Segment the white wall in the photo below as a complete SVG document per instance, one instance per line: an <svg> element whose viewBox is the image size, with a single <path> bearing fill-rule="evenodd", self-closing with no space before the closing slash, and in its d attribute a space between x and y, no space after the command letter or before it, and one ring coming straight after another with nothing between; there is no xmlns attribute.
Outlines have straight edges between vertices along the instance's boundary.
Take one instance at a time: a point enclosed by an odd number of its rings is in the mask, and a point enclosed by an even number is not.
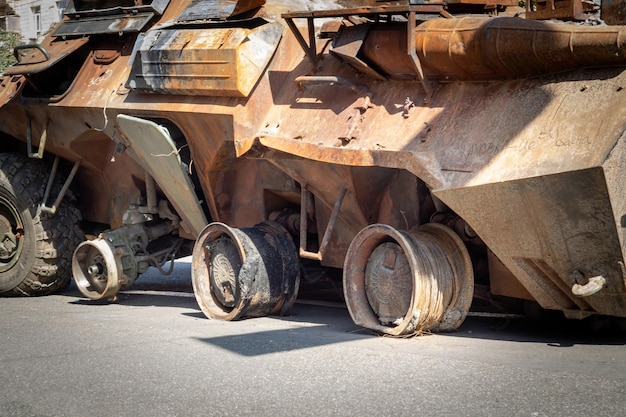
<svg viewBox="0 0 626 417"><path fill-rule="evenodd" d="M12 7L19 22L19 30L13 29L19 32L22 36L24 42L39 42L54 24L60 21L60 15L62 11L58 6L64 7L62 5L67 4L67 0L8 0L7 3ZM33 11L39 8L40 14L40 30L37 30L35 16Z"/></svg>

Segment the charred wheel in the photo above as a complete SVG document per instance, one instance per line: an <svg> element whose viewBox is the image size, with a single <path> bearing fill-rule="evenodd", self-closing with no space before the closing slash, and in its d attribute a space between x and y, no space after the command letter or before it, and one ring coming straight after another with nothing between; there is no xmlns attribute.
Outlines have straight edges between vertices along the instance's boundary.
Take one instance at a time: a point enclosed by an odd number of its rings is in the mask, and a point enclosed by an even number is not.
<svg viewBox="0 0 626 417"><path fill-rule="evenodd" d="M0 154L0 292L3 296L12 295L42 295L54 292L67 286L71 279L70 262L74 249L83 238L83 234L79 226L80 216L73 197L68 194L54 215L38 213L38 207L44 194L50 168L43 161L30 159L24 155L12 153ZM57 183L52 189L58 192L62 184Z"/></svg>
<svg viewBox="0 0 626 417"><path fill-rule="evenodd" d="M268 315L282 315L288 312L294 303L299 287L300 269L299 258L294 243L286 230L277 223L265 222L252 228L236 229L217 222L208 225L201 233L195 243L192 262L192 282L197 302L208 319L235 320L245 317L256 317Z"/></svg>
<svg viewBox="0 0 626 417"><path fill-rule="evenodd" d="M459 327L467 315L473 297L473 275L470 257L461 239L448 227L438 224L428 224L415 231L399 231L388 225L376 224L365 228L355 236L347 252L344 270L344 294L349 311L356 324L384 333L395 335L411 334L426 331L452 331Z"/></svg>

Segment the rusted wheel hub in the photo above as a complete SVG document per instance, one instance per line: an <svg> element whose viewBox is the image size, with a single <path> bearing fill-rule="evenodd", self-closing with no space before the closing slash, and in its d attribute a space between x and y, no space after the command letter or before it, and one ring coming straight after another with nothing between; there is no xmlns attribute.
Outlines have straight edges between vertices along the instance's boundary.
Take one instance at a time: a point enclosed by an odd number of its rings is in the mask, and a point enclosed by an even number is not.
<svg viewBox="0 0 626 417"><path fill-rule="evenodd" d="M238 294L237 277L241 268L241 261L239 253L233 240L225 236L221 236L210 246L205 246L205 258L208 262L210 285L211 291L217 301L225 308L233 308Z"/></svg>
<svg viewBox="0 0 626 417"><path fill-rule="evenodd" d="M388 325L401 322L410 306L411 300L412 278L410 265L400 246L396 243L386 241L374 249L367 263L365 274L365 290L368 301L374 312L378 317L381 324Z"/></svg>
<svg viewBox="0 0 626 417"><path fill-rule="evenodd" d="M388 225L376 224L364 228L353 240L347 252L344 269L344 294L349 311L356 324L384 333L395 335L418 333L424 331L453 331L462 323L469 309L473 293L473 275L470 258L463 243L453 231L445 226L437 224L425 225L417 231L399 231Z"/></svg>

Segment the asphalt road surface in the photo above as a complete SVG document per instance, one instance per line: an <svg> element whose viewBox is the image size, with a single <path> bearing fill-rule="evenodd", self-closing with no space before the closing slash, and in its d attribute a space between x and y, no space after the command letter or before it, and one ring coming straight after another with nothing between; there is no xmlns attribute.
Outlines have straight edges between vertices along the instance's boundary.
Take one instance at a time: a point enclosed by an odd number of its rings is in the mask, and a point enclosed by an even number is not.
<svg viewBox="0 0 626 417"><path fill-rule="evenodd" d="M163 278L151 272L139 280L131 291L123 293L113 305L84 299L73 286L64 294L38 298L0 299L0 416L40 417L47 416L416 416L626 416L626 331L612 323L514 321L469 317L457 333L403 339L377 336L354 325L344 307L297 303L291 315L226 322L208 320L201 314L191 291L189 262L178 262L173 278Z"/></svg>

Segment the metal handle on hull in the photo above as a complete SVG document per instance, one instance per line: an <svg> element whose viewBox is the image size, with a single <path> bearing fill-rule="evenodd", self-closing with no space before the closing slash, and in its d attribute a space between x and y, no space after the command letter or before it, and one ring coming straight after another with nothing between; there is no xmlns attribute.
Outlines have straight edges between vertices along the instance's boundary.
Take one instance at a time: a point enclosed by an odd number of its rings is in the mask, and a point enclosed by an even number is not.
<svg viewBox="0 0 626 417"><path fill-rule="evenodd" d="M20 51L22 50L33 49L37 49L42 53L45 58L42 62L48 61L50 59L50 55L43 46L37 43L30 43L32 44L27 44L15 46L13 52L14 56L18 63L18 65L21 61L20 56Z"/></svg>
<svg viewBox="0 0 626 417"><path fill-rule="evenodd" d="M584 285L576 284L572 285L572 293L577 296L586 297L591 296L599 291L604 287L606 283L606 279L601 275L589 278L588 283Z"/></svg>

